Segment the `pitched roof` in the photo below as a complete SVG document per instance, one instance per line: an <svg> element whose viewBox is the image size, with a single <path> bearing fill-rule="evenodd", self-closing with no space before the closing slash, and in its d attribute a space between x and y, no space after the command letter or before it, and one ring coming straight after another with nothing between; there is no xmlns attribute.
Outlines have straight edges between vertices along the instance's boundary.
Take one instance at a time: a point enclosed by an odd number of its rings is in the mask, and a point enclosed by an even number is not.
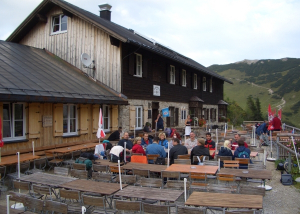
<svg viewBox="0 0 300 214"><path fill-rule="evenodd" d="M228 103L222 100L219 100L218 103L218 105L230 105Z"/></svg>
<svg viewBox="0 0 300 214"><path fill-rule="evenodd" d="M194 97L191 97L189 101L196 102L205 102L203 100L196 96L192 96Z"/></svg>
<svg viewBox="0 0 300 214"><path fill-rule="evenodd" d="M2 41L0 39L0 74L1 78L0 85L0 101L47 102L74 103L109 104L128 104L127 100L122 97L121 95L99 82L96 82L91 78L87 76L80 70L58 57L44 50L13 43Z"/></svg>
<svg viewBox="0 0 300 214"><path fill-rule="evenodd" d="M18 42L22 37L25 33L29 31L31 27L35 25L38 21L37 14L44 14L51 9L54 5L58 5L64 10L77 16L89 22L107 32L107 33L123 42L131 43L142 47L143 48L161 55L195 69L199 71L232 84L233 83L222 76L193 60L178 53L160 44L153 42L130 29L125 28L117 24L102 18L101 17L67 2L62 0L44 0L20 25L8 38L7 41Z"/></svg>

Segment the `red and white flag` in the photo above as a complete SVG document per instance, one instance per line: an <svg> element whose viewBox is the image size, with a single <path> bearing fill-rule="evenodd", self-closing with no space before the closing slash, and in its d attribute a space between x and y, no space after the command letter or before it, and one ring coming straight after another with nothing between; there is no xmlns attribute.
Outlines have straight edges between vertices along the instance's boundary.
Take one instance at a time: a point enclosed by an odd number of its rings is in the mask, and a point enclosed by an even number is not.
<svg viewBox="0 0 300 214"><path fill-rule="evenodd" d="M268 112L268 119L269 123L268 130L273 130L274 128L272 124L272 121L274 117L274 111L273 113L270 105L269 103Z"/></svg>
<svg viewBox="0 0 300 214"><path fill-rule="evenodd" d="M100 107L99 117L98 128L97 134L97 138L103 138L105 137L105 133L102 128L103 122L102 111Z"/></svg>

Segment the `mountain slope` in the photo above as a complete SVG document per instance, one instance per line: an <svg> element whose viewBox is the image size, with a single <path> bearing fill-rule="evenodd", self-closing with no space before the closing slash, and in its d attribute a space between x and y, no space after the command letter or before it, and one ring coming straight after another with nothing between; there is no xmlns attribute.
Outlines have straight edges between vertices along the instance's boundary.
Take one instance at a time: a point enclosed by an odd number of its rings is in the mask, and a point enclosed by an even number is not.
<svg viewBox="0 0 300 214"><path fill-rule="evenodd" d="M229 79L234 83L233 85L225 84L224 89L225 96L238 102L244 110L246 107L246 99L249 95L260 98L263 114L266 119L267 115L268 104L271 104L272 108L283 109L283 122L300 127L300 110L299 112L300 105L300 59L292 58L283 58L285 59L269 60L246 60L234 63L223 65L213 65L208 68Z"/></svg>

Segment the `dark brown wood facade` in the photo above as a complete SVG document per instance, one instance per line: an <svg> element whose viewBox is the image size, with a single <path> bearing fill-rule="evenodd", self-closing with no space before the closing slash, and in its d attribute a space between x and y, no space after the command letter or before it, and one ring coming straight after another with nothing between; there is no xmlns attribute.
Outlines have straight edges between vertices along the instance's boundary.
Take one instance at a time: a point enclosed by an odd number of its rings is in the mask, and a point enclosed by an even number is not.
<svg viewBox="0 0 300 214"><path fill-rule="evenodd" d="M169 59L161 55L159 55L149 51L127 43L123 43L122 48L122 54L123 58L122 63L122 93L126 95L130 99L137 99L161 101L182 102L187 104L192 96L196 96L203 100L205 104L217 105L218 101L223 99L223 89L224 81L216 78L212 76L213 88L213 93L209 92L211 76L190 67ZM142 54L142 70L143 72L142 77L138 77L134 76L135 66L135 53ZM170 65L175 66L175 85L169 83L169 71ZM160 92L161 96L153 96L153 85L160 85ZM181 76L182 69L186 70L186 87L181 86L182 77ZM193 74L197 74L197 89L193 89ZM203 77L206 77L206 91L203 91L203 85L202 81Z"/></svg>

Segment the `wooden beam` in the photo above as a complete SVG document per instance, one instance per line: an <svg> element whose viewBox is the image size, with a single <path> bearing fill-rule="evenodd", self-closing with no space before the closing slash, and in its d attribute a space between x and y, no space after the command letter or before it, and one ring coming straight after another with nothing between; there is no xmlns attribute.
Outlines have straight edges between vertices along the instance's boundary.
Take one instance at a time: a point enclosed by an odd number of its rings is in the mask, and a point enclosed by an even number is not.
<svg viewBox="0 0 300 214"><path fill-rule="evenodd" d="M73 14L70 12L64 9L62 9L64 15L65 15L71 18L73 17Z"/></svg>

